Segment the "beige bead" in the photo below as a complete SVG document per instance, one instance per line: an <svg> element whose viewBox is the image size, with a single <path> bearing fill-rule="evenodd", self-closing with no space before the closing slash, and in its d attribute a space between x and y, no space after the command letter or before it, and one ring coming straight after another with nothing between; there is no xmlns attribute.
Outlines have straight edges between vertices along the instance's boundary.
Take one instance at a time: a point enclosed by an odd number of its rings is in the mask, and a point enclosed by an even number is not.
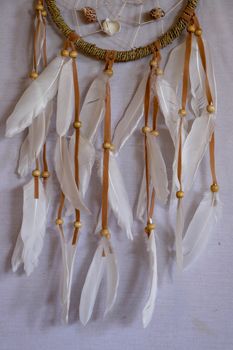
<svg viewBox="0 0 233 350"><path fill-rule="evenodd" d="M64 222L62 218L57 218L55 223L57 224L55 225L62 225Z"/></svg>
<svg viewBox="0 0 233 350"><path fill-rule="evenodd" d="M184 196L184 192L180 190L181 191L177 191L176 193L176 197L179 199L182 199Z"/></svg>
<svg viewBox="0 0 233 350"><path fill-rule="evenodd" d="M149 133L154 136L159 136L159 132L157 130L153 130Z"/></svg>
<svg viewBox="0 0 233 350"><path fill-rule="evenodd" d="M70 58L74 58L73 59L77 58L78 54L76 50L72 50L69 54Z"/></svg>
<svg viewBox="0 0 233 350"><path fill-rule="evenodd" d="M74 224L74 228L79 229L82 227L82 223L79 221L75 221Z"/></svg>
<svg viewBox="0 0 233 350"><path fill-rule="evenodd" d="M104 143L103 144L103 148L106 149L111 149L111 143L107 142L106 142Z"/></svg>
<svg viewBox="0 0 233 350"><path fill-rule="evenodd" d="M156 225L153 223L148 223L146 227L145 226L145 231L146 233L150 233L151 231L155 229Z"/></svg>
<svg viewBox="0 0 233 350"><path fill-rule="evenodd" d="M38 169L34 169L36 170L33 170L32 175L34 177L40 177L40 171Z"/></svg>
<svg viewBox="0 0 233 350"><path fill-rule="evenodd" d="M210 187L211 191L214 193L218 192L219 191L219 187L217 183L213 183Z"/></svg>
<svg viewBox="0 0 233 350"><path fill-rule="evenodd" d="M196 29L196 27L192 24L193 25L189 25L187 29L188 32L191 33L195 33Z"/></svg>
<svg viewBox="0 0 233 350"><path fill-rule="evenodd" d="M36 79L38 78L38 73L36 71L32 71L30 74L30 78L35 80Z"/></svg>
<svg viewBox="0 0 233 350"><path fill-rule="evenodd" d="M158 65L158 61L153 59L150 61L150 66L153 67L157 67Z"/></svg>
<svg viewBox="0 0 233 350"><path fill-rule="evenodd" d="M47 15L47 11L45 10L44 9L41 13L43 17L46 17Z"/></svg>
<svg viewBox="0 0 233 350"><path fill-rule="evenodd" d="M100 234L101 234L102 237L104 237L109 240L111 236L109 230L107 229L102 229Z"/></svg>
<svg viewBox="0 0 233 350"><path fill-rule="evenodd" d="M105 70L104 69L104 73L108 75L110 78L113 74L113 69L109 68Z"/></svg>
<svg viewBox="0 0 233 350"><path fill-rule="evenodd" d="M44 9L43 5L40 3L39 2L36 6L36 10L39 11L43 11Z"/></svg>
<svg viewBox="0 0 233 350"><path fill-rule="evenodd" d="M157 76L162 75L163 75L163 70L162 69L158 67L155 72Z"/></svg>
<svg viewBox="0 0 233 350"><path fill-rule="evenodd" d="M211 114L215 113L215 108L213 104L211 104L207 106L207 111L210 115Z"/></svg>
<svg viewBox="0 0 233 350"><path fill-rule="evenodd" d="M151 130L151 128L147 126L144 126L142 129L142 133L144 133L145 134L150 132Z"/></svg>
<svg viewBox="0 0 233 350"><path fill-rule="evenodd" d="M179 115L183 117L187 115L187 114L186 110L182 108L182 110L181 108L178 112Z"/></svg>
<svg viewBox="0 0 233 350"><path fill-rule="evenodd" d="M69 51L65 49L64 48L61 52L61 56L66 57L70 56L69 55Z"/></svg>
<svg viewBox="0 0 233 350"><path fill-rule="evenodd" d="M203 29L199 28L195 30L195 34L198 38L199 37L202 35L202 30Z"/></svg>
<svg viewBox="0 0 233 350"><path fill-rule="evenodd" d="M78 129L82 127L82 122L80 121L76 121L73 123L73 127L76 129Z"/></svg>
<svg viewBox="0 0 233 350"><path fill-rule="evenodd" d="M48 171L44 171L41 173L41 177L44 178L49 178L50 177L50 173Z"/></svg>

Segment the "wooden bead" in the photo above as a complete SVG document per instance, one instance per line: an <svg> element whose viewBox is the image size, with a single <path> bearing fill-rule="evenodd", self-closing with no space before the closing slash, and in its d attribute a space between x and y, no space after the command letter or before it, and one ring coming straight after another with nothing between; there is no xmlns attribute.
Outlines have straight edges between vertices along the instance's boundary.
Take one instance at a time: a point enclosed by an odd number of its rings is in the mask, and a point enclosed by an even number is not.
<svg viewBox="0 0 233 350"><path fill-rule="evenodd" d="M69 55L69 51L65 49L64 48L61 52L61 56L66 57L70 56Z"/></svg>
<svg viewBox="0 0 233 350"><path fill-rule="evenodd" d="M77 58L78 54L76 50L72 50L69 54L70 58L74 58L73 59Z"/></svg>
<svg viewBox="0 0 233 350"><path fill-rule="evenodd" d="M142 133L144 133L145 134L150 132L151 130L151 128L147 126L144 126L142 129Z"/></svg>
<svg viewBox="0 0 233 350"><path fill-rule="evenodd" d="M41 4L43 3L38 3L36 6L36 10L39 11L43 11L44 9L43 5Z"/></svg>
<svg viewBox="0 0 233 350"><path fill-rule="evenodd" d="M176 197L179 199L182 199L184 196L184 192L180 190L181 191L177 191L176 193Z"/></svg>
<svg viewBox="0 0 233 350"><path fill-rule="evenodd" d="M195 33L196 29L196 27L192 24L188 26L187 31L190 33Z"/></svg>
<svg viewBox="0 0 233 350"><path fill-rule="evenodd" d="M64 222L62 218L57 218L55 223L57 224L55 225L62 225Z"/></svg>
<svg viewBox="0 0 233 350"><path fill-rule="evenodd" d="M195 34L198 38L199 37L202 35L202 30L203 29L199 28L195 30Z"/></svg>
<svg viewBox="0 0 233 350"><path fill-rule="evenodd" d="M36 71L32 71L30 74L30 78L35 80L36 79L38 78L38 73Z"/></svg>
<svg viewBox="0 0 233 350"><path fill-rule="evenodd" d="M187 115L187 114L186 110L182 108L182 110L181 108L178 112L179 115L183 117Z"/></svg>
<svg viewBox="0 0 233 350"><path fill-rule="evenodd" d="M159 136L159 132L157 130L153 130L149 133L154 136Z"/></svg>
<svg viewBox="0 0 233 350"><path fill-rule="evenodd" d="M74 228L79 229L82 227L82 223L79 221L75 221L74 224Z"/></svg>
<svg viewBox="0 0 233 350"><path fill-rule="evenodd" d="M41 13L43 17L46 17L47 15L47 11L45 10L44 9Z"/></svg>
<svg viewBox="0 0 233 350"><path fill-rule="evenodd" d="M103 72L108 75L110 78L113 74L113 70L110 68L107 69Z"/></svg>
<svg viewBox="0 0 233 350"><path fill-rule="evenodd" d="M145 232L148 233L149 233L155 229L156 225L153 223L148 223L146 227L145 228Z"/></svg>
<svg viewBox="0 0 233 350"><path fill-rule="evenodd" d="M211 114L215 113L215 109L214 105L211 104L207 106L207 111L210 115Z"/></svg>
<svg viewBox="0 0 233 350"><path fill-rule="evenodd" d="M104 237L109 240L111 236L109 230L107 229L102 229L100 234L101 234L102 237Z"/></svg>
<svg viewBox="0 0 233 350"><path fill-rule="evenodd" d="M103 144L103 148L106 149L111 149L111 143L107 142L106 142L104 143Z"/></svg>
<svg viewBox="0 0 233 350"><path fill-rule="evenodd" d="M50 177L50 173L48 171L44 171L41 173L41 177L45 179L45 178L49 178Z"/></svg>
<svg viewBox="0 0 233 350"><path fill-rule="evenodd" d="M82 127L82 122L80 121L76 121L73 123L73 127L76 129L78 129Z"/></svg>
<svg viewBox="0 0 233 350"><path fill-rule="evenodd" d="M34 169L36 170L33 170L32 175L34 177L40 177L40 171L38 169Z"/></svg>
<svg viewBox="0 0 233 350"><path fill-rule="evenodd" d="M158 61L153 59L150 61L150 66L153 67L157 67L158 65Z"/></svg>
<svg viewBox="0 0 233 350"><path fill-rule="evenodd" d="M210 188L213 193L215 193L219 191L219 187L217 183L213 183Z"/></svg>
<svg viewBox="0 0 233 350"><path fill-rule="evenodd" d="M163 70L162 69L158 67L155 72L157 76L162 75L163 75Z"/></svg>

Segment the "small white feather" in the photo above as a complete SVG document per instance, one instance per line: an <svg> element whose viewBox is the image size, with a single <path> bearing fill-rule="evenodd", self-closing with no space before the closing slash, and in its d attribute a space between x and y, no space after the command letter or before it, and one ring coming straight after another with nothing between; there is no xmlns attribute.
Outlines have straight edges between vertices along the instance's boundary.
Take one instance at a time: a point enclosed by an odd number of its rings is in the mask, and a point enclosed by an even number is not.
<svg viewBox="0 0 233 350"><path fill-rule="evenodd" d="M23 257L22 259L23 247L24 246L23 243L22 238L20 233L19 232L17 239L13 253L11 260L11 263L13 272L16 272L20 266L21 265L23 264Z"/></svg>
<svg viewBox="0 0 233 350"><path fill-rule="evenodd" d="M14 111L9 117L6 124L6 136L11 137L18 133L22 131L32 123L33 119L39 116L41 112L45 109L49 101L53 99L57 92L59 74L63 64L64 58L59 56L55 58L39 76L38 78L31 83L19 100L15 107Z"/></svg>
<svg viewBox="0 0 233 350"><path fill-rule="evenodd" d="M72 64L73 64L72 59L69 59L63 66L60 73L58 86L57 103L57 107L56 128L57 134L62 137L62 136L66 135L70 126L71 122L74 118L74 108L75 104L74 97L73 71Z"/></svg>
<svg viewBox="0 0 233 350"><path fill-rule="evenodd" d="M149 255L150 261L150 288L148 298L142 314L143 323L143 327L146 328L150 322L151 321L154 310L156 297L157 295L158 283L157 262L156 244L154 231L152 231L147 239L147 250Z"/></svg>
<svg viewBox="0 0 233 350"><path fill-rule="evenodd" d="M190 223L186 233L183 240L184 268L190 266L199 256L203 251L208 241L209 237L217 222L221 215L221 203L219 199L219 194L209 191L204 194L204 196L197 209Z"/></svg>
<svg viewBox="0 0 233 350"><path fill-rule="evenodd" d="M78 209L81 211L85 211L89 213L89 211L83 202L81 195L77 187L74 176L73 167L73 162L71 159L69 151L67 144L67 141L65 137L60 137L62 138L58 138L55 150L55 168L57 177L61 187L61 189L65 196L70 202L74 208Z"/></svg>
<svg viewBox="0 0 233 350"><path fill-rule="evenodd" d="M169 193L168 188L168 183L166 167L161 151L158 144L158 141L155 136L148 134L147 137L148 150L150 163L150 170L151 180L156 194L156 198L157 198L164 204L166 204Z"/></svg>

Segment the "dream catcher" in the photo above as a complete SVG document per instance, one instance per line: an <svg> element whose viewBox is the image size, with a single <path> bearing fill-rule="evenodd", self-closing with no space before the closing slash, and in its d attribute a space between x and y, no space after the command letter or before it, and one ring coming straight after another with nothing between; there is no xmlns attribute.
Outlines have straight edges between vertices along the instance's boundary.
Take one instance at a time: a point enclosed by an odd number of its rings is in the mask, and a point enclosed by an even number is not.
<svg viewBox="0 0 233 350"><path fill-rule="evenodd" d="M202 30L195 12L198 0L188 0L175 23L155 41L145 46L135 48L135 34L131 50L120 51L102 49L87 41L68 26L65 22L55 0L38 0L35 9L35 25L32 70L29 78L33 80L20 99L7 121L6 136L11 137L28 128L28 133L20 149L18 172L21 176L25 176L32 171L32 178L23 188L23 213L22 224L12 258L12 267L15 272L22 263L27 276L31 274L38 264L46 231L46 220L49 203L47 184L51 181L46 154L46 140L53 109L53 101L56 96L56 146L54 152L55 171L60 187L60 202L57 208L56 227L61 240L63 266L62 285L62 318L68 322L73 270L80 231L88 233L82 220L83 214L91 212L84 202L97 153L95 143L97 133L103 125L102 154L99 160L99 175L102 186L102 199L98 224L99 241L83 286L79 308L79 319L85 326L90 319L102 279L106 280L106 305L105 314L111 310L116 300L119 281L117 258L111 242L111 228L109 224L109 208L114 215L120 227L129 240L133 240L132 226L134 218L118 163L121 150L143 120L144 155L143 176L138 194L136 218L144 221L146 245L150 261L148 297L142 312L143 326L147 326L152 318L157 292L156 217L154 210L157 202L165 204L169 197L171 203L176 203L175 245L177 265L179 269L187 268L198 256L206 244L210 233L220 214L221 206L218 193L219 189L215 172L214 131L216 112L216 89L213 69L207 45L202 36ZM136 92L113 133L111 126L111 86L114 65L120 62L134 61L148 56L148 63L143 72ZM210 171L212 178L210 188L206 190L193 217L185 231L185 200L192 190L196 175L207 150L209 150ZM112 36L119 33L123 24L122 15L123 7L131 1L125 1L114 18L98 18L98 7L84 7L74 10L89 24L97 23L98 30L105 35ZM94 78L81 107L79 93L78 70L78 54L84 54L103 61L103 70ZM166 157L162 154L159 143L160 131L157 125L157 116L160 109L174 145L173 175L171 193L169 193L166 169ZM60 53L51 62L47 62L46 47L46 25L47 11L51 20L64 36L64 45ZM179 37L186 30L185 40L171 51L164 72L160 66L162 49ZM151 9L144 22L141 10L139 24L160 21L168 14L159 7ZM73 223L72 238L68 239L70 233L66 222Z"/></svg>

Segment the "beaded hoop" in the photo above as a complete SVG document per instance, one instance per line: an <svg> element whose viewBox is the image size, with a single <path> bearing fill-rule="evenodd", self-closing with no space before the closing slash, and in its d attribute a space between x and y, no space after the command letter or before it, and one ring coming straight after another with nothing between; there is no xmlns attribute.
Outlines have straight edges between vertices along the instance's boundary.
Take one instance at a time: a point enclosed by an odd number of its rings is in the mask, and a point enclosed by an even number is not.
<svg viewBox="0 0 233 350"><path fill-rule="evenodd" d="M169 28L167 32L151 44L126 51L116 51L115 62L125 62L137 60L152 54L156 47L163 48L168 45L172 43L176 38L180 36L182 32L187 26L198 4L199 0L187 0L187 3L181 14L176 21L174 25ZM56 0L45 0L49 12L52 19L56 26L63 35L68 38L75 33L68 25L64 20L58 7L57 8ZM75 40L75 44L78 50L84 54L92 57L99 60L105 60L106 54L108 50L100 48L93 44L86 41L77 35L77 40Z"/></svg>

